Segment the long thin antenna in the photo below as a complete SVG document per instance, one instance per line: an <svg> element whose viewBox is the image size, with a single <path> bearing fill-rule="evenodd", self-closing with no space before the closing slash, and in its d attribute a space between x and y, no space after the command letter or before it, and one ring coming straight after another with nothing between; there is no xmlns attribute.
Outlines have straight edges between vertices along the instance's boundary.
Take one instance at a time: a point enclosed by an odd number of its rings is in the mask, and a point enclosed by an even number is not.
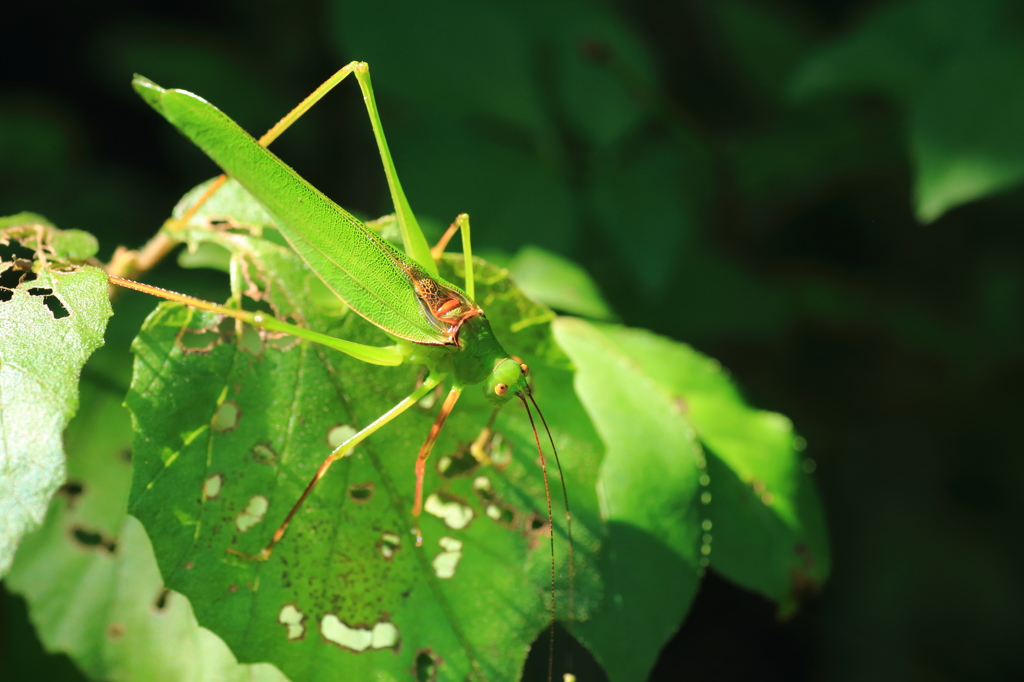
<svg viewBox="0 0 1024 682"><path fill-rule="evenodd" d="M568 630L571 637L573 637L574 619L574 583L575 579L574 566L574 544L573 540L571 515L566 486L558 453L551 433L543 414L531 392L527 395L539 415L550 442L558 470L563 492L563 496L566 510L567 528L567 534L569 546L569 597ZM568 664L569 669L572 670L571 647L570 645Z"/></svg>
<svg viewBox="0 0 1024 682"><path fill-rule="evenodd" d="M546 495L549 526L549 534L551 561L551 596L549 638L548 682L552 682L553 676L554 642L556 612L555 605L555 587L556 583L555 568L553 517L550 491L545 459L543 453L534 420L527 401L523 394L519 393L520 398L526 410L534 434L542 469Z"/></svg>

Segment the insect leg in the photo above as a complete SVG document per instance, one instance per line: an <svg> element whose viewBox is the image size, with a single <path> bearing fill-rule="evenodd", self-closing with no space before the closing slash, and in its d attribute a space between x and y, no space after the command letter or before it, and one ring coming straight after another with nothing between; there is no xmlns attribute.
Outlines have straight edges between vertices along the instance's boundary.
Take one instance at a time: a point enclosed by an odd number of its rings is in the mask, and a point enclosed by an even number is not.
<svg viewBox="0 0 1024 682"><path fill-rule="evenodd" d="M427 270L428 274L436 277L438 273L436 264L431 255L430 249L414 215L399 181L396 169L387 144L373 92L368 65L364 62L355 62L350 65L359 83L370 119L373 131L382 160L406 253Z"/></svg>
<svg viewBox="0 0 1024 682"><path fill-rule="evenodd" d="M321 464L301 495L274 534L271 540L258 554L248 555L228 547L227 551L252 561L265 561L270 557L275 546L283 537L292 519L314 488L334 462L347 456L359 443L411 407L443 380L444 375L436 378L430 377L416 390L370 424L355 434L330 453Z"/></svg>
<svg viewBox="0 0 1024 682"><path fill-rule="evenodd" d="M190 296L111 275L107 277L112 284L150 294L196 308L231 317L256 327L283 332L338 350L364 362L377 365L396 366L404 362L404 355L398 346L378 347L357 343L337 338L279 320L269 315L221 305Z"/></svg>
<svg viewBox="0 0 1024 682"><path fill-rule="evenodd" d="M267 147L274 141L323 97L355 70L359 63L351 62L334 74L322 84L258 139L262 146ZM175 221L175 225L184 227L209 198L226 182L228 176L222 173L206 190L199 198L180 218Z"/></svg>
<svg viewBox="0 0 1024 682"><path fill-rule="evenodd" d="M463 253L465 261L465 268L466 292L471 300L475 298L475 286L473 274L473 267L469 216L465 212L458 216L438 242L431 250L431 255L435 260L439 259L450 240L458 230L462 229L462 237Z"/></svg>
<svg viewBox="0 0 1024 682"><path fill-rule="evenodd" d="M428 435L419 452L415 466L416 478L416 488L413 515L418 518L422 510L422 490L426 467L426 461L432 449L438 435L448 416L454 407L464 388L458 386L453 386L440 411Z"/></svg>

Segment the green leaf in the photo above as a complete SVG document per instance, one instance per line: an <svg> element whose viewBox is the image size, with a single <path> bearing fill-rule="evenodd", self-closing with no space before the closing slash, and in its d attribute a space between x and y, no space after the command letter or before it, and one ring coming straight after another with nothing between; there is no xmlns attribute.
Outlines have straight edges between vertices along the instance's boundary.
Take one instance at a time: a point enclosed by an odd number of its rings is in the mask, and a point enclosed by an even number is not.
<svg viewBox="0 0 1024 682"><path fill-rule="evenodd" d="M601 557L600 570L606 582L604 601L595 617L577 627L577 633L614 681L644 679L656 660L659 651L678 628L696 592L700 577L700 525L707 514L699 501L704 458L692 429L671 397L662 395L657 384L633 359L615 348L604 330L614 328L598 327L575 318L559 318L554 325L555 338L576 365L575 388L607 448L598 483L604 517L609 525L608 547Z"/></svg>
<svg viewBox="0 0 1024 682"><path fill-rule="evenodd" d="M749 408L718 362L694 351L691 347L642 330L604 328L604 339L638 366L641 374L654 380L663 399L674 400L708 454L707 485L711 496L710 513L702 522L702 548L715 571L779 603L781 614L792 613L802 593L817 591L828 575L830 562L822 512L806 468L813 467L813 461L802 461L797 452L803 449L803 440L794 434L791 422L783 415Z"/></svg>
<svg viewBox="0 0 1024 682"><path fill-rule="evenodd" d="M0 288L0 418L0 519L0 575L6 574L21 536L40 525L51 497L64 480L65 470L61 433L78 406L78 378L83 363L99 345L111 310L107 296L107 280L104 271L91 267L72 267L58 271L36 262L33 273L23 269L20 260L0 263L0 275L12 288Z"/></svg>
<svg viewBox="0 0 1024 682"><path fill-rule="evenodd" d="M398 92L424 103L432 102L436 112L450 117L453 113L489 116L535 131L548 128L536 82L531 73L528 14L513 4L476 2L458 0L449 4L445 13L427 5L411 2L399 3L405 20L397 23L389 19L397 6L385 3L342 2L331 4L331 28L336 40L345 50L371 64L378 90ZM441 43L448 44L453 53L476 56L472 59L454 59L427 67L429 75L425 74L421 60L424 54L437 53ZM421 68L409 68L418 63Z"/></svg>
<svg viewBox="0 0 1024 682"><path fill-rule="evenodd" d="M548 625L550 555L544 533L547 505L532 432L524 410L516 404L498 414L489 448L497 467L479 467L466 452L492 414L480 390L469 388L439 438L426 480L426 494L460 512L471 510L473 519L465 529L425 511L420 521L426 544L413 547L411 510L415 453L428 432L438 405L436 395L383 429L330 469L296 516L268 562L252 562L227 552L228 548L253 555L265 546L334 442L381 415L416 386L417 367L377 368L304 342L261 334L186 308L164 304L150 317L135 343L135 376L127 401L137 425L130 511L145 523L168 586L190 597L200 623L222 636L241 661L271 661L295 680L365 679L377 673L400 679L433 660L440 679L517 679L530 644ZM574 451L565 473L570 490L592 490L601 447L572 392L570 374L546 327L553 315L516 292L502 271L484 266L478 273L478 299L507 348L529 362L538 379L537 399L549 414L555 440ZM232 230L192 228L187 238L221 245L233 254L234 289L256 297L276 313L330 334L366 343L388 343L387 337L355 315L321 303L312 293L317 281L290 249L247 234L242 226ZM597 547L596 495L584 492L574 498L577 569L576 618L584 618L602 589L588 559ZM554 481L559 612L565 617L567 576L564 517Z"/></svg>
<svg viewBox="0 0 1024 682"><path fill-rule="evenodd" d="M520 289L527 295L548 306L568 313L606 321L616 318L590 276L576 263L538 247L526 246L519 250L508 266L511 275Z"/></svg>
<svg viewBox="0 0 1024 682"><path fill-rule="evenodd" d="M772 99L780 100L795 68L804 56L810 44L809 32L795 17L787 16L770 6L760 6L748 0L721 0L706 5L712 11L740 69L756 88Z"/></svg>
<svg viewBox="0 0 1024 682"><path fill-rule="evenodd" d="M49 651L66 652L86 675L95 680L202 681L283 680L282 675L271 666L239 666L223 642L207 630L198 627L187 598L164 589L148 537L137 520L126 515L125 509L130 482L131 424L119 394L111 391L109 382L93 383L87 381L82 384L83 408L67 428L68 483L52 502L43 528L25 537L6 582L7 587L25 597L40 640Z"/></svg>
<svg viewBox="0 0 1024 682"><path fill-rule="evenodd" d="M642 330L591 324L571 318L559 318L554 325L555 337L576 365L576 389L608 449L599 478L603 515L610 525L607 549L598 563L607 588L600 612L577 630L614 680L636 679L652 666L662 645L671 637L690 604L705 566L711 565L722 574L779 602L781 613L791 613L801 592L818 588L827 574L829 558L822 517L813 488L796 459L791 426L784 416L748 409L716 362L694 352L689 347Z"/></svg>
<svg viewBox="0 0 1024 682"><path fill-rule="evenodd" d="M713 176L712 161L705 148L684 151L661 140L650 140L643 144L636 144L595 155L590 193L598 224L628 267L635 272L644 290L653 294L678 266L679 255L692 243L700 225L706 218L713 192L710 180Z"/></svg>
<svg viewBox="0 0 1024 682"><path fill-rule="evenodd" d="M948 63L924 83L910 104L910 148L917 175L914 189L918 220L925 223L934 221L950 209L965 203L989 196L1019 184L1024 176L1024 96L1019 87L1024 77L1024 50L1016 45L993 44L982 50L964 50L952 56Z"/></svg>
<svg viewBox="0 0 1024 682"><path fill-rule="evenodd" d="M908 147L915 171L914 203L918 219L925 224L934 221L950 209L1018 185L1024 178L1024 130L1019 123L1024 113L1024 98L1017 87L1024 74L1024 51L1019 46L1020 23L1004 0L985 0L971 4L969 11L954 0L919 0L880 7L851 34L823 48L806 63L793 82L793 93L799 98L826 93L881 91L900 103L908 115Z"/></svg>
<svg viewBox="0 0 1024 682"><path fill-rule="evenodd" d="M391 104L382 101L382 118L404 187L411 188L409 199L416 212L451 219L461 211L471 214L475 234L487 233L488 245L513 252L524 243L533 243L558 252L569 252L578 220L565 168L566 153L535 74L539 46L549 39L539 17L543 3L483 3L461 0L449 4L444 14L423 3L387 3L341 2L332 4L330 29L340 52L370 63L377 93L392 94ZM477 55L472 59L451 59L424 70L423 56L439 49ZM399 7L406 20L397 24L387 19ZM554 223L563 229L548 229Z"/></svg>
<svg viewBox="0 0 1024 682"><path fill-rule="evenodd" d="M339 439L377 418L412 390L421 372L416 367L378 368L295 339L263 333L187 308L163 303L146 323L135 343L135 374L128 400L136 428L131 510L146 525L167 585L191 598L199 622L221 636L241 661L271 661L295 680L363 679L373 674L401 678L414 669L437 667L438 679L518 679L528 646L547 627L550 559L543 531L547 505L532 429L525 411L515 404L497 412L491 437L483 441L494 465L483 466L467 452L493 414L479 390L469 387L442 430L425 478L426 495L437 494L434 510L420 518L424 547L411 546L413 462L443 396L439 391L368 439L328 471L295 516L268 562L251 562L227 550L254 555L266 545L328 452ZM573 516L575 583L573 606L575 632L615 680L640 679L653 665L661 647L679 626L709 561L706 522L721 526L722 572L793 607L795 589L777 589L779 567L795 553L791 519L815 521L814 490L792 482L801 473L774 460L793 441L784 418L744 408L729 383L700 364L709 362L683 346L640 331L555 317L514 288L506 271L481 262L477 270L478 300L507 349L530 364L535 394L560 450ZM233 201L244 215L246 194L230 184L222 205L207 205L177 236L197 247L213 245L227 253L236 300L332 335L370 344L388 343L387 337L339 304L317 293L322 285L280 240L266 215L251 215L253 224L224 218ZM759 476L779 492L775 508L789 510L781 529L744 517L748 507L724 502L733 491L719 466L736 477ZM567 530L558 484L551 482L556 534L557 607L560 620L568 618ZM803 539L817 564L796 567L821 582L827 567L823 538ZM689 392L663 385L690 362ZM461 258L442 261L442 275L461 282ZM745 573L732 567L727 550L742 553L753 567ZM540 297L549 299L560 290L541 276ZM455 527L461 514L472 515L467 527ZM783 423L782 436L769 429Z"/></svg>
<svg viewBox="0 0 1024 682"><path fill-rule="evenodd" d="M536 18L531 24L539 34L538 38L553 46L555 53L549 68L558 85L556 94L570 124L587 139L601 147L609 147L620 141L649 115L650 103L636 93L641 90L657 92L656 70L644 43L632 30L630 25L603 3L562 1L558 3L542 2L531 8L525 3L521 7Z"/></svg>
<svg viewBox="0 0 1024 682"><path fill-rule="evenodd" d="M82 230L74 229L60 230L43 216L29 212L23 212L0 219L0 244L6 244L13 240L20 242L24 247L33 249L47 259L51 259L66 263L86 261L98 252L98 242L93 235Z"/></svg>

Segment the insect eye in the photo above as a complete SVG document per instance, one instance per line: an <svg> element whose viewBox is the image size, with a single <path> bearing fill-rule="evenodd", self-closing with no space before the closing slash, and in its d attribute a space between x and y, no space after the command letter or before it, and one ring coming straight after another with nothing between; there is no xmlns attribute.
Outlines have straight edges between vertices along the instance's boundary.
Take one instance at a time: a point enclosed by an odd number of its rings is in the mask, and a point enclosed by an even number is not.
<svg viewBox="0 0 1024 682"><path fill-rule="evenodd" d="M508 390L508 385L504 383L499 383L495 385L494 391L497 395L502 396L506 395Z"/></svg>
<svg viewBox="0 0 1024 682"><path fill-rule="evenodd" d="M525 363L520 363L520 367L523 375L526 376L529 372L529 368L527 364Z"/></svg>

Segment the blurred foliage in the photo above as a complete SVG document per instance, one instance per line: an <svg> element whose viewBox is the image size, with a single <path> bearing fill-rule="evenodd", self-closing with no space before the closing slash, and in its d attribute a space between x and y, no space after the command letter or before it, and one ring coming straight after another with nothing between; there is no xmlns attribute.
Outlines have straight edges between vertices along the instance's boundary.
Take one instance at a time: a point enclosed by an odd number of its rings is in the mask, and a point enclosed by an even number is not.
<svg viewBox="0 0 1024 682"><path fill-rule="evenodd" d="M718 679L1013 679L1023 675L1014 633L1024 630L1024 560L1012 539L1021 525L1019 445L1006 426L1019 414L1024 297L1023 150L1019 131L1022 11L1015 2L746 0L532 4L293 2L284 13L277 4L229 1L126 5L116 2L70 5L57 15L40 5L18 4L5 16L7 55L0 65L0 215L38 209L63 227L79 227L98 236L104 261L118 242L137 248L153 233L183 189L212 173L212 167L136 100L127 85L133 71L200 92L255 131L266 128L331 72L356 57L371 62L393 153L414 209L442 221L468 210L478 248L511 252L530 242L582 264L622 322L689 342L728 366L756 404L785 413L801 426L826 500L837 570L828 591L793 621L779 627L768 604L720 580L706 580L684 629L666 650L651 679L677 679L679 672ZM387 192L358 95L343 92L328 98L279 143L281 156L343 205L372 217L387 210ZM218 281L190 271L185 282L163 267L150 280L211 298L227 298Z"/></svg>

